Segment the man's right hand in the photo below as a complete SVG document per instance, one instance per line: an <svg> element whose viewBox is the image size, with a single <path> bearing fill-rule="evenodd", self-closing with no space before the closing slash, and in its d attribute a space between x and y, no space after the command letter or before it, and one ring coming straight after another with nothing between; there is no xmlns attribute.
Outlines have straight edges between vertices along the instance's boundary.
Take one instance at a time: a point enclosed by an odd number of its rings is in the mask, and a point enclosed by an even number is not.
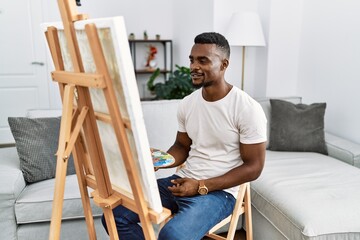
<svg viewBox="0 0 360 240"><path fill-rule="evenodd" d="M188 196L193 196L198 194L199 183L197 180L190 178L179 178L171 181L174 185L167 188L171 191L174 196L179 196L183 197Z"/></svg>

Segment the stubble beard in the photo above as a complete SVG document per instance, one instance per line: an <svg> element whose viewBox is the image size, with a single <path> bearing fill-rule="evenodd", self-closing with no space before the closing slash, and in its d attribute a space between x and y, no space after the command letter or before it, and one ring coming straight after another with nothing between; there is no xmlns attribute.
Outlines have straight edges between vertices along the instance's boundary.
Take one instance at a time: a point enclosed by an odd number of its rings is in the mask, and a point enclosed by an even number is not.
<svg viewBox="0 0 360 240"><path fill-rule="evenodd" d="M213 81L211 80L207 81L202 81L202 82L197 84L193 83L192 84L194 88L198 89L202 87L204 88L209 87L213 85Z"/></svg>

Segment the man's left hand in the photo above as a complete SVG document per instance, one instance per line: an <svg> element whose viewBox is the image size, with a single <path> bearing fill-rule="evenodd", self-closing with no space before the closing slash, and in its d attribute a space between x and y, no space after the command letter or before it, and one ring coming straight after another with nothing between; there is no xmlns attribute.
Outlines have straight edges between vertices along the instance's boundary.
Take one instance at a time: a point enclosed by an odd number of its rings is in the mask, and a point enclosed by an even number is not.
<svg viewBox="0 0 360 240"><path fill-rule="evenodd" d="M183 197L188 196L193 196L197 194L198 194L199 183L197 180L189 178L181 178L170 181L175 185L167 188L172 192L172 194L175 196L179 196Z"/></svg>

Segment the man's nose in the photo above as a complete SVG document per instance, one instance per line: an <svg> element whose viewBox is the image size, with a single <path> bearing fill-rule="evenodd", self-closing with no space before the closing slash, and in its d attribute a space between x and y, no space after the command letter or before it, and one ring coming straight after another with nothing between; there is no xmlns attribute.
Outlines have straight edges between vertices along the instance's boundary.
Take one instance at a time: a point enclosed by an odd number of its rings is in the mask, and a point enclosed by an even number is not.
<svg viewBox="0 0 360 240"><path fill-rule="evenodd" d="M191 63L190 66L190 70L195 70L200 69L199 65L196 63Z"/></svg>

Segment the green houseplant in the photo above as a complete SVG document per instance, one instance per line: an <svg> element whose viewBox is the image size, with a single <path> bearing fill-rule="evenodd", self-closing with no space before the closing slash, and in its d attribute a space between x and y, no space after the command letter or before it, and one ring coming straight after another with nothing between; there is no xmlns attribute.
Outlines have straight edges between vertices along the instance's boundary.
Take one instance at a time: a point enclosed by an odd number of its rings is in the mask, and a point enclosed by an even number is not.
<svg viewBox="0 0 360 240"><path fill-rule="evenodd" d="M148 90L155 94L155 99L159 100L160 99L181 99L193 92L195 90L192 85L192 82L190 74L190 69L187 67L176 65L176 70L171 73L169 77L165 82L161 82L154 84L155 79L160 75L160 70L158 67L150 77L147 83Z"/></svg>

